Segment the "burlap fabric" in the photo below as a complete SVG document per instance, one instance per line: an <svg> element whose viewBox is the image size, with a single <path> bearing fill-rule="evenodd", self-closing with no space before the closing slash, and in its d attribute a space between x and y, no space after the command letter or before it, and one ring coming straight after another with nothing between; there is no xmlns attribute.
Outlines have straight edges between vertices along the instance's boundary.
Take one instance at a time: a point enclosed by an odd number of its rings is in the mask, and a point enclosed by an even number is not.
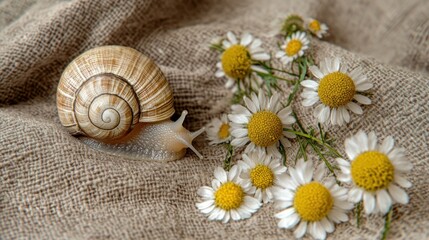
<svg viewBox="0 0 429 240"><path fill-rule="evenodd" d="M239 33L248 31L265 40L265 47L274 51L276 40L268 36L268 26L274 17L296 12L306 17L314 17L329 25L331 34L327 41L313 41L312 51L317 61L325 57L338 56L351 67L361 66L374 84L372 105L364 108L364 114L361 118L354 115L351 123L344 127L331 129L343 153L343 140L360 129L376 131L379 137L394 136L397 144L406 148L414 168L409 177L414 186L409 190L410 204L397 207L389 237L393 239L429 239L428 143L429 139L429 80L428 76L429 48L429 2L425 0L336 1L332 0L293 1L171 0L124 0L26 1L0 0L0 142L0 239L7 239L245 239L278 239L293 238L292 232L277 228L272 205L265 206L248 220L226 224L208 221L195 207L197 188L210 184L214 168L223 164L224 148L209 146L202 136L197 141L196 146L206 158L201 160L189 152L183 160L164 164L119 158L90 149L65 131L60 124L56 110L55 93L61 72L72 59L84 51L96 46L111 44L131 46L153 58L165 73L174 91L176 111L190 110L186 125L191 130L198 129L227 108L229 93L223 86L224 82L214 77L217 54L208 49L208 44L213 37L224 34L229 30ZM383 218L374 216L365 219L359 230L354 220L337 226L330 239L378 239L383 227ZM313 124L312 109L302 109L299 98L295 106L305 124Z"/></svg>

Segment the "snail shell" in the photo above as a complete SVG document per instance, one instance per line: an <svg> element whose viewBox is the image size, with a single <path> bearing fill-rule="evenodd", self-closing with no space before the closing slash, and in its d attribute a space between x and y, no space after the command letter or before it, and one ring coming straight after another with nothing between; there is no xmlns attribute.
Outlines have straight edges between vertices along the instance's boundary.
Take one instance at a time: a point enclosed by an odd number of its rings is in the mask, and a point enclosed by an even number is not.
<svg viewBox="0 0 429 240"><path fill-rule="evenodd" d="M140 153L143 158L162 160L172 160L182 157L186 148L190 147L194 150L191 143L196 133L202 132L191 133L181 126L184 116L180 123L181 130L176 124L171 132L162 130L164 128L156 125L160 123L164 125L172 125L169 119L174 113L172 90L162 72L153 61L139 52L131 48L119 46L104 46L92 49L80 55L67 66L60 79L57 92L57 104L60 121L72 135L85 135L84 142L95 148L109 151L117 154L131 156L137 159ZM159 141L164 138L174 138L174 136L158 136L165 134L173 134L180 131L178 142L173 142L168 146L147 141ZM190 136L182 136L184 133Z"/></svg>

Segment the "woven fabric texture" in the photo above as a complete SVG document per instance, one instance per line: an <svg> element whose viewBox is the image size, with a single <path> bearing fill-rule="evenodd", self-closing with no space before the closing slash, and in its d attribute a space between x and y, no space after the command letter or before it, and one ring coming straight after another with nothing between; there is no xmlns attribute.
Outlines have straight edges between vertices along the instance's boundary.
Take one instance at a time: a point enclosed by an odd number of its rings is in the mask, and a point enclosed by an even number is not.
<svg viewBox="0 0 429 240"><path fill-rule="evenodd" d="M294 12L306 17L315 17L330 26L330 35L325 41L313 40L311 51L317 63L325 57L339 57L351 68L360 66L374 85L371 106L364 106L364 116L354 115L350 124L329 129L343 154L343 140L361 129L368 131L374 130L380 139L390 135L395 138L395 144L407 149L409 160L415 165L408 177L414 186L407 190L411 200L407 206L396 206L389 239L429 239L429 183L428 179L429 163L429 0L349 0L345 1L323 0L272 0L268 1L246 0L80 0L69 1L49 0L2 0L0 6L0 239L286 239L293 238L293 232L278 228L272 205L263 206L251 219L227 224L208 221L195 207L198 187L210 184L215 166L221 166L225 152L224 148L209 146L203 135L197 139L195 145L205 157L202 161L189 151L183 159L165 164L120 158L91 149L69 134L61 125L57 114L55 94L61 73L70 61L83 52L97 46L112 44L133 47L155 60L165 74L174 91L176 113L186 109L190 112L184 125L191 130L196 130L203 126L212 118L227 110L231 94L223 87L224 81L214 77L218 54L208 49L209 40L230 30L236 33L250 32L263 40L265 48L274 52L277 40L269 36L269 26L273 19ZM379 216L364 217L361 228L357 228L351 211L351 221L336 226L336 230L328 239L379 239L385 221ZM294 106L305 125L316 124L310 108L302 108L299 96ZM289 151L293 155L295 146Z"/></svg>

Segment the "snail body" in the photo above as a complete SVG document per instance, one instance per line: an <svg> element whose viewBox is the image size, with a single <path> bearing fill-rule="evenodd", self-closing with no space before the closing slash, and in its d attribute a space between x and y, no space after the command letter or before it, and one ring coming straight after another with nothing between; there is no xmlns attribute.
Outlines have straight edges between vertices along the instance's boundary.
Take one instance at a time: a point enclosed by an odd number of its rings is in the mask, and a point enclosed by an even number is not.
<svg viewBox="0 0 429 240"><path fill-rule="evenodd" d="M83 136L83 142L94 148L116 154L139 159L150 159L162 161L176 160L184 156L187 148L191 148L201 159L201 155L192 145L192 140L201 133L203 129L193 133L182 127L187 111L183 112L181 117L175 122L169 120L175 111L173 107L173 94L168 82L161 71L152 60L132 48L117 46L104 46L92 49L80 55L69 64L61 76L57 92L57 106L60 120L62 124L71 134Z"/></svg>

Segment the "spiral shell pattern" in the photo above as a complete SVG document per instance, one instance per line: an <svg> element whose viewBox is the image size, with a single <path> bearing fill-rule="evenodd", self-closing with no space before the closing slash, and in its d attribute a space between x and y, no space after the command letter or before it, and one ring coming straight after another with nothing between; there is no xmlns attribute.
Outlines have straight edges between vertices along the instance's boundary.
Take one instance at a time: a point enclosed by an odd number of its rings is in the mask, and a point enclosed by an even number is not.
<svg viewBox="0 0 429 240"><path fill-rule="evenodd" d="M73 134L82 134L100 140L112 140L120 138L130 132L134 125L140 122L154 122L169 119L174 112L172 91L167 81L161 71L154 62L139 52L131 48L118 46L105 46L92 49L84 53L71 62L64 72L58 85L57 98L57 105L61 123Z"/></svg>

